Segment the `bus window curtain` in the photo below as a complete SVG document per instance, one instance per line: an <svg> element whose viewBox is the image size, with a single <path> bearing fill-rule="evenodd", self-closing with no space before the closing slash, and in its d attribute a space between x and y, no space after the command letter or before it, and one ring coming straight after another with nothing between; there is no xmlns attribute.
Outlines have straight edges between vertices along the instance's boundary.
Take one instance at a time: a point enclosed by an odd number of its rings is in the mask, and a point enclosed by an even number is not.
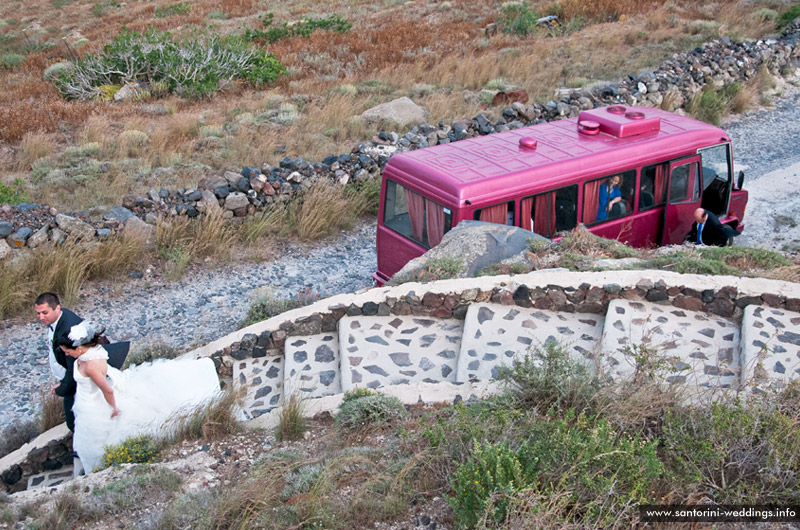
<svg viewBox="0 0 800 530"><path fill-rule="evenodd" d="M538 234L544 236L549 236L555 233L556 216L555 207L556 192L551 192L536 196L533 231Z"/></svg>
<svg viewBox="0 0 800 530"><path fill-rule="evenodd" d="M521 227L526 230L532 231L532 219L533 198L526 198L521 201L521 210L520 214L521 218Z"/></svg>
<svg viewBox="0 0 800 530"><path fill-rule="evenodd" d="M600 179L586 183L584 187L583 208L583 223L588 224L596 221L599 202L599 195L600 185L605 182L605 179Z"/></svg>
<svg viewBox="0 0 800 530"><path fill-rule="evenodd" d="M422 244L423 228L423 224L425 221L425 212L424 208L425 200L422 196L414 192L404 188L405 199L408 206L408 210L412 231L413 238L418 242Z"/></svg>
<svg viewBox="0 0 800 530"><path fill-rule="evenodd" d="M666 180L667 180L668 164L660 164L656 166L654 181L654 204L661 204L664 200L664 195Z"/></svg>
<svg viewBox="0 0 800 530"><path fill-rule="evenodd" d="M445 216L443 207L433 201L425 199L426 207L426 216L427 230L429 246L432 248L440 243L444 233Z"/></svg>
<svg viewBox="0 0 800 530"><path fill-rule="evenodd" d="M480 221L506 225L507 217L507 203L503 203L497 205L481 209L480 216Z"/></svg>

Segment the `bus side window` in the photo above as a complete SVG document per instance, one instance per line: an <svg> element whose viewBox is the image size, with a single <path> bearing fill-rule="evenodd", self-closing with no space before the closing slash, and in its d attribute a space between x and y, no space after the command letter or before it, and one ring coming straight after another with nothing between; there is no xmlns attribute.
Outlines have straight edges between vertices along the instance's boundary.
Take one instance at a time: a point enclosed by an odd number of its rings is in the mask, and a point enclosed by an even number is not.
<svg viewBox="0 0 800 530"><path fill-rule="evenodd" d="M638 206L640 211L661 205L665 202L666 195L665 194L669 164L663 163L644 167L641 173L641 177Z"/></svg>
<svg viewBox="0 0 800 530"><path fill-rule="evenodd" d="M636 170L629 170L586 182L584 186L583 220L584 224L588 225L622 217L632 213L633 200L636 177Z"/></svg>
<svg viewBox="0 0 800 530"><path fill-rule="evenodd" d="M524 198L521 202L521 227L525 229L546 237L552 236L559 232L573 229L577 224L577 185L573 185L550 192Z"/></svg>
<svg viewBox="0 0 800 530"><path fill-rule="evenodd" d="M515 212L514 201L507 202L475 210L473 217L476 220L498 224L515 225L514 220Z"/></svg>
<svg viewBox="0 0 800 530"><path fill-rule="evenodd" d="M686 201L689 188L689 173L690 165L684 165L674 168L671 175L670 190L670 194L669 199L670 203L676 203Z"/></svg>
<svg viewBox="0 0 800 530"><path fill-rule="evenodd" d="M391 180L387 180L384 207L384 225L396 232L427 248L435 246L440 242L444 234L450 230L452 223L452 211L436 202L398 184Z"/></svg>

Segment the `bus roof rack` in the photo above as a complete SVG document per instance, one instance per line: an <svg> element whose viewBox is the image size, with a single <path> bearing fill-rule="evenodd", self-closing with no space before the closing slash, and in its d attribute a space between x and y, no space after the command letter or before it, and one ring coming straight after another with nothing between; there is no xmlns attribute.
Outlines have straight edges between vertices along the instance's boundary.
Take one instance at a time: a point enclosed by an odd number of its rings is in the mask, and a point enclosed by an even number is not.
<svg viewBox="0 0 800 530"><path fill-rule="evenodd" d="M651 132L656 132L660 130L660 118L656 116L647 116L646 111L638 110L630 110L622 105L612 105L610 106L581 112L578 119L578 126L581 133L581 122L595 122L599 124L599 131L614 137L623 138Z"/></svg>

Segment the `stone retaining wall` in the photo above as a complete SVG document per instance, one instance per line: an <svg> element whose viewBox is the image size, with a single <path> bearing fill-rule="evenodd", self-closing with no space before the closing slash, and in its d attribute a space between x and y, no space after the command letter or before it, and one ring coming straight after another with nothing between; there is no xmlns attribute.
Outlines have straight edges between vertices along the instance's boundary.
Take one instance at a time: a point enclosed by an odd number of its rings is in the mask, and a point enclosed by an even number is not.
<svg viewBox="0 0 800 530"><path fill-rule="evenodd" d="M469 304L487 302L568 312L604 314L610 301L616 299L643 300L691 311L703 311L726 318L741 320L744 306L757 305L800 312L800 285L783 281L718 276L684 275L660 271L561 272L544 270L521 275L438 281L426 284L412 283L368 290L360 294L338 295L249 326L187 354L195 357L212 356L222 365L229 367L226 373L239 374L233 384L248 388L248 394L256 397L248 413L255 418L278 405L279 394L273 390L282 386L284 346L289 338L337 332L339 320L347 316L414 316L464 320ZM252 359L263 359L263 366L250 372ZM258 401L258 395L272 395L271 401Z"/></svg>
<svg viewBox="0 0 800 530"><path fill-rule="evenodd" d="M24 490L28 487L28 479L33 476L52 471L69 468L73 465L72 435L65 424L61 424L36 438L16 451L0 459L0 491L5 491L11 493Z"/></svg>

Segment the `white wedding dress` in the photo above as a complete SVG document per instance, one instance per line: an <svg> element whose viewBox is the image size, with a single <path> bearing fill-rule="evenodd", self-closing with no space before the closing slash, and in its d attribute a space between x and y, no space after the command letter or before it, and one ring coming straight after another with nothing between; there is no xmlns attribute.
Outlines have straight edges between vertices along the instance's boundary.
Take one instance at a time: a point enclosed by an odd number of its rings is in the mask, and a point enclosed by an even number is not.
<svg viewBox="0 0 800 530"><path fill-rule="evenodd" d="M111 419L112 408L106 401L100 388L88 377L82 375L78 369L78 361L74 366L74 376L77 386L73 409L76 419L73 441L73 448L77 453L86 472L92 472L99 466L106 446L117 444L130 437L145 434L157 435L168 431L172 420L181 419L193 410L210 402L220 392L219 381L213 361L209 358L180 360L158 360L129 368L124 371L108 366L107 379L113 388L119 415ZM106 351L100 346L95 346L86 351L78 360L109 359Z"/></svg>

